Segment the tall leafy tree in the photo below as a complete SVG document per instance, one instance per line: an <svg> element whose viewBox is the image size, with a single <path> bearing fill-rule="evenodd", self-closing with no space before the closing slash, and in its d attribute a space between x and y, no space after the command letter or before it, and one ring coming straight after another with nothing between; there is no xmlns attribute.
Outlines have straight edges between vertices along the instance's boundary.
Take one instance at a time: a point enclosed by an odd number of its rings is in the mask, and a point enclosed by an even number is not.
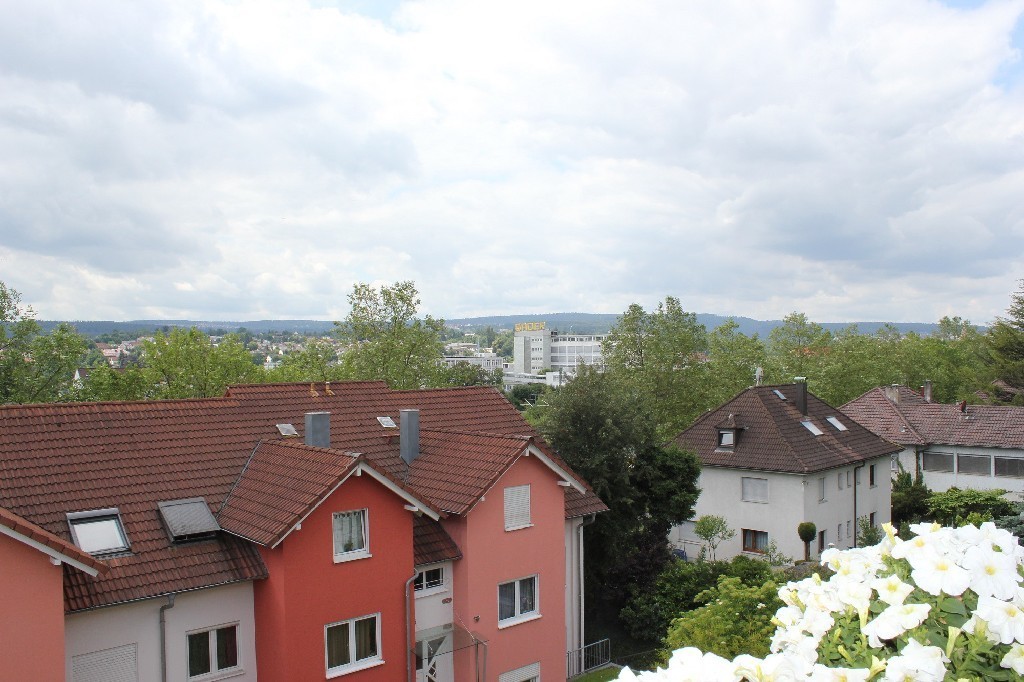
<svg viewBox="0 0 1024 682"><path fill-rule="evenodd" d="M329 339L321 338L307 338L303 349L285 356L280 366L267 372L268 381L308 381L313 382L338 380L344 378L344 370L338 362L339 357L334 344Z"/></svg>
<svg viewBox="0 0 1024 682"><path fill-rule="evenodd" d="M174 328L167 335L159 331L153 340L144 342L144 373L150 385L154 387L154 398L186 398L221 396L228 385L258 382L262 377L262 369L254 364L250 354L234 334L225 336L219 344L214 345L208 335L194 327L189 329Z"/></svg>
<svg viewBox="0 0 1024 682"><path fill-rule="evenodd" d="M679 299L668 296L653 312L647 312L638 304L631 304L609 333L603 345L603 355L608 372L615 375L632 390L636 398L644 402L648 415L654 422L656 433L663 441L673 437L689 424L706 406L702 397L708 371L705 354L708 349L706 330L693 313L683 311Z"/></svg>
<svg viewBox="0 0 1024 682"><path fill-rule="evenodd" d="M699 491L696 482L701 468L695 454L664 446L634 387L612 372L603 373L584 365L570 384L548 395L549 406L544 409L538 425L542 433L568 463L589 482L599 496L609 505L610 511L599 515L585 535L589 579L586 585L594 604L606 606L606 613L617 614L629 596L653 582L670 558L667 535L671 527L691 517ZM614 583L616 590L606 589Z"/></svg>
<svg viewBox="0 0 1024 682"><path fill-rule="evenodd" d="M383 380L393 389L409 389L437 385L441 380L442 373L439 363L443 353L444 321L427 316L422 319L415 317L421 302L413 281L400 281L391 286L376 288L364 283L357 283L348 298L351 306L350 314L344 321L336 322L335 332L348 346L340 359L347 379Z"/></svg>
<svg viewBox="0 0 1024 682"><path fill-rule="evenodd" d="M704 406L707 410L725 402L744 389L755 384L755 374L758 367L764 369L767 365L767 352L763 343L757 335L749 337L739 331L739 325L731 319L716 327L708 336L709 349L708 374Z"/></svg>
<svg viewBox="0 0 1024 682"><path fill-rule="evenodd" d="M1024 402L1024 279L1018 289L1011 297L1011 302L1007 312L1007 316L998 318L990 328L987 337L988 352L986 360L992 379L1006 383L1010 390L1003 396L1004 400L1020 403Z"/></svg>
<svg viewBox="0 0 1024 682"><path fill-rule="evenodd" d="M75 369L87 351L87 342L68 325L62 323L48 334L43 333L31 307L22 305L20 293L0 281L0 403L22 403L55 401L68 394Z"/></svg>

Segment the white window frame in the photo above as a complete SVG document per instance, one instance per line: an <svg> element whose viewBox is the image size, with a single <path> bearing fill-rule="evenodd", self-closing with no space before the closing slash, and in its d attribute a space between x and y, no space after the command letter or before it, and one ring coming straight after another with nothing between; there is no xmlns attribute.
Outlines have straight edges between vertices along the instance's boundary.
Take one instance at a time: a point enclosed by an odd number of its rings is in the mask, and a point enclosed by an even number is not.
<svg viewBox="0 0 1024 682"><path fill-rule="evenodd" d="M509 671L500 674L498 678L498 682L540 682L541 678L540 662L537 662Z"/></svg>
<svg viewBox="0 0 1024 682"><path fill-rule="evenodd" d="M419 568L414 583L414 593L417 598L446 591L448 574L444 564L437 564ZM427 574L436 571L440 572L440 581L429 580Z"/></svg>
<svg viewBox="0 0 1024 682"><path fill-rule="evenodd" d="M826 477L819 477L819 503L823 503L826 502Z"/></svg>
<svg viewBox="0 0 1024 682"><path fill-rule="evenodd" d="M753 477L744 477L741 477L741 501L764 504L769 503L770 499L770 495L769 482L767 478ZM754 481L763 482L764 495L762 500L759 496L754 496L753 482L749 491L745 482L748 481Z"/></svg>
<svg viewBox="0 0 1024 682"><path fill-rule="evenodd" d="M529 483L524 485L504 487L504 528L507 532L531 527L531 487Z"/></svg>
<svg viewBox="0 0 1024 682"><path fill-rule="evenodd" d="M186 660L185 664L187 679L191 682L203 682L220 679L238 674L243 671L241 656L241 648L238 641L240 628L238 622L221 624L213 627L197 629L186 632ZM190 637L200 634L207 634L208 638L209 672L191 675L189 671L190 665ZM217 632L233 627L235 634L235 665L218 668L217 653Z"/></svg>
<svg viewBox="0 0 1024 682"><path fill-rule="evenodd" d="M332 513L332 542L334 563L339 563L371 557L369 549L370 545L369 519L368 508L336 512ZM337 533L336 526L340 519L351 514L362 514L362 546L347 550L343 546L340 552L337 546Z"/></svg>
<svg viewBox="0 0 1024 682"><path fill-rule="evenodd" d="M497 589L498 623L499 629L541 618L540 608L539 581L539 575L535 574L530 576L526 576L499 584ZM515 611L514 615L503 618L501 616L501 588L507 585L514 585L514 605ZM520 586L522 581L533 580L534 601L532 611L521 611L521 601Z"/></svg>
<svg viewBox="0 0 1024 682"><path fill-rule="evenodd" d="M382 656L381 627L381 615L380 612L331 623L324 626L324 648L326 676L329 679L384 664ZM330 628L343 626L348 624L348 639L349 651L354 660L331 667L330 668L328 639ZM356 651L356 623L371 618L375 620L375 633L376 651L374 655L358 659L354 658Z"/></svg>

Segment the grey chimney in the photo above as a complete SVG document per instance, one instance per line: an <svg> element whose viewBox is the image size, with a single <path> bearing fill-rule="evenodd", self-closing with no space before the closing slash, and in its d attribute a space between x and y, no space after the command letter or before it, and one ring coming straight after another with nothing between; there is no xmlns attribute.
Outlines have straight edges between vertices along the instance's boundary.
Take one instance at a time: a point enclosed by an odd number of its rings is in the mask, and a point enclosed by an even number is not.
<svg viewBox="0 0 1024 682"><path fill-rule="evenodd" d="M933 385L931 380L925 380L923 387L923 395L925 402L930 403L932 402L932 391Z"/></svg>
<svg viewBox="0 0 1024 682"><path fill-rule="evenodd" d="M305 420L304 441L306 445L324 448L330 448L330 412L311 412L305 414Z"/></svg>
<svg viewBox="0 0 1024 682"><path fill-rule="evenodd" d="M888 400L894 404L899 404L899 384L894 384L889 386L884 387L884 393Z"/></svg>
<svg viewBox="0 0 1024 682"><path fill-rule="evenodd" d="M420 453L419 440L419 409L407 409L405 410L400 410L400 456L410 466Z"/></svg>
<svg viewBox="0 0 1024 682"><path fill-rule="evenodd" d="M795 399L795 404L801 415L806 416L807 414L807 390L806 377L794 377Z"/></svg>

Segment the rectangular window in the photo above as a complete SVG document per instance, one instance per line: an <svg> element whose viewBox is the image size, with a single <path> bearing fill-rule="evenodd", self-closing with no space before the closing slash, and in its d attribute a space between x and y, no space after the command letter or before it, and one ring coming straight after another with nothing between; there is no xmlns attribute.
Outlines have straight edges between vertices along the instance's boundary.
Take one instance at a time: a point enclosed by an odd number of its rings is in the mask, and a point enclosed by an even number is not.
<svg viewBox="0 0 1024 682"><path fill-rule="evenodd" d="M824 502L826 499L826 478L822 476L819 480L819 502Z"/></svg>
<svg viewBox="0 0 1024 682"><path fill-rule="evenodd" d="M518 486L506 487L504 491L504 525L506 532L531 526L530 492L530 484Z"/></svg>
<svg viewBox="0 0 1024 682"><path fill-rule="evenodd" d="M363 667L368 667L381 661L379 642L380 632L379 613L355 619L333 623L325 626L325 643L327 676L332 676Z"/></svg>
<svg viewBox="0 0 1024 682"><path fill-rule="evenodd" d="M890 467L891 471L898 471L899 467L899 454L892 454L890 460Z"/></svg>
<svg viewBox="0 0 1024 682"><path fill-rule="evenodd" d="M539 682L540 678L540 663L538 662L514 670L501 673L498 678L498 682Z"/></svg>
<svg viewBox="0 0 1024 682"><path fill-rule="evenodd" d="M843 524L840 522L837 526L837 541L841 541L843 537Z"/></svg>
<svg viewBox="0 0 1024 682"><path fill-rule="evenodd" d="M742 477L741 482L741 492L743 501L752 502L767 503L769 499L768 480L762 478Z"/></svg>
<svg viewBox="0 0 1024 682"><path fill-rule="evenodd" d="M875 465L869 465L869 486L874 487L876 486L875 469Z"/></svg>
<svg viewBox="0 0 1024 682"><path fill-rule="evenodd" d="M848 539L853 537L851 531L851 521L848 520L846 523L846 536Z"/></svg>
<svg viewBox="0 0 1024 682"><path fill-rule="evenodd" d="M845 472L846 476L846 487L852 487L851 473L850 469Z"/></svg>
<svg viewBox="0 0 1024 682"><path fill-rule="evenodd" d="M532 576L498 585L498 598L499 624L518 620L538 615L537 576Z"/></svg>
<svg viewBox="0 0 1024 682"><path fill-rule="evenodd" d="M735 441L735 433L731 430L720 430L718 434L718 446L722 448L733 448Z"/></svg>
<svg viewBox="0 0 1024 682"><path fill-rule="evenodd" d="M973 475L978 475L991 476L991 457L984 455L973 455L957 454L957 469L959 473Z"/></svg>
<svg viewBox="0 0 1024 682"><path fill-rule="evenodd" d="M761 553L765 551L769 542L768 535L766 531L743 529L742 534L743 551Z"/></svg>
<svg viewBox="0 0 1024 682"><path fill-rule="evenodd" d="M418 572L414 584L414 591L422 591L444 586L444 572L443 567L438 567Z"/></svg>
<svg viewBox="0 0 1024 682"><path fill-rule="evenodd" d="M922 466L925 471L946 472L953 472L953 455L950 453L928 452L924 452L922 456Z"/></svg>
<svg viewBox="0 0 1024 682"><path fill-rule="evenodd" d="M838 485L838 489L841 490L844 488L844 472L839 472L837 476Z"/></svg>
<svg viewBox="0 0 1024 682"><path fill-rule="evenodd" d="M238 668L237 623L202 631L187 634L188 662L188 675L190 679L216 673L220 673Z"/></svg>
<svg viewBox="0 0 1024 682"><path fill-rule="evenodd" d="M104 555L120 553L129 551L129 546L122 522L117 508L105 509L85 512L69 513L67 516L72 537L76 545L84 551L94 555Z"/></svg>
<svg viewBox="0 0 1024 682"><path fill-rule="evenodd" d="M367 509L333 513L333 532L334 558L336 562L349 560L369 556L368 545Z"/></svg>
<svg viewBox="0 0 1024 682"><path fill-rule="evenodd" d="M874 527L876 526L876 513L872 511L869 515L869 526L873 528Z"/></svg>
<svg viewBox="0 0 1024 682"><path fill-rule="evenodd" d="M1024 459L1020 458L997 457L994 458L995 470L995 476L1002 477L1024 478Z"/></svg>
<svg viewBox="0 0 1024 682"><path fill-rule="evenodd" d="M826 530L821 530L818 534L818 549L819 553L825 550L827 545L826 542Z"/></svg>

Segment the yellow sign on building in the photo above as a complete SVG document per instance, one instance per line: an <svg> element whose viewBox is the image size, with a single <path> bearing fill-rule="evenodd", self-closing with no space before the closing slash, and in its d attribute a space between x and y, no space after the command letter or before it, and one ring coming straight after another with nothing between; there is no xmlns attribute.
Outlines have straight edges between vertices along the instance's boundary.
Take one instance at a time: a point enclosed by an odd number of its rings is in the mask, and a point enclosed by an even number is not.
<svg viewBox="0 0 1024 682"><path fill-rule="evenodd" d="M515 332L537 331L541 331L545 329L545 322L529 322L525 323L517 323L514 328Z"/></svg>

